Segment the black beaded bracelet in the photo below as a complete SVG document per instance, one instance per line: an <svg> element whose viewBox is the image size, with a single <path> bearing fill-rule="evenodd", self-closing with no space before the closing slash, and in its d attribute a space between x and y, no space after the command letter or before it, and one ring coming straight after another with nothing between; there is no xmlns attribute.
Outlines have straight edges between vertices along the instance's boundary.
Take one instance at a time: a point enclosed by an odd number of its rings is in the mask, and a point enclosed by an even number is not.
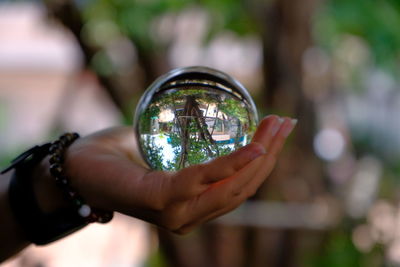
<svg viewBox="0 0 400 267"><path fill-rule="evenodd" d="M57 184L62 191L65 197L75 208L78 214L88 223L94 222L105 223L109 222L113 217L113 212L105 211L93 208L89 206L70 184L68 177L64 175L63 167L65 152L68 147L77 139L79 138L79 134L75 133L66 133L61 135L58 140L54 141L51 145L49 149L50 157L49 161L50 165L50 174L54 177Z"/></svg>

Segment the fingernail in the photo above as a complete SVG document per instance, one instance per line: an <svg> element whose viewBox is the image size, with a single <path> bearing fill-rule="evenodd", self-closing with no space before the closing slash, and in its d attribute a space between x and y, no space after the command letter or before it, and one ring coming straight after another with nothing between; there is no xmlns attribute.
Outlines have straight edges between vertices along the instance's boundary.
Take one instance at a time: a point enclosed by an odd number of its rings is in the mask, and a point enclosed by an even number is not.
<svg viewBox="0 0 400 267"><path fill-rule="evenodd" d="M281 126L284 121L284 119L282 118L277 118L279 119L275 120L273 125L272 126L270 132L271 130L271 135L274 136L275 136L278 131L279 130Z"/></svg>
<svg viewBox="0 0 400 267"><path fill-rule="evenodd" d="M256 148L252 150L249 156L251 160L253 160L257 158L262 155L266 154L266 151L264 147L260 144L256 147ZM253 144L255 144L254 142Z"/></svg>
<svg viewBox="0 0 400 267"><path fill-rule="evenodd" d="M282 133L284 137L288 137L291 132L292 132L298 121L297 119L292 119L289 124L286 125L285 128Z"/></svg>

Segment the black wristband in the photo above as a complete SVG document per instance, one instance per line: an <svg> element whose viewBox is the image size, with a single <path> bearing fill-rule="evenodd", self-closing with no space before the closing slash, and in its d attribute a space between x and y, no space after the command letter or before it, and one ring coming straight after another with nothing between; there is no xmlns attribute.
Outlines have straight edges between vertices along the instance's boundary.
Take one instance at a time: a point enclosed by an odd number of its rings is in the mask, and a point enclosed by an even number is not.
<svg viewBox="0 0 400 267"><path fill-rule="evenodd" d="M83 218L77 214L75 209L71 208L64 208L51 213L44 213L39 206L33 188L33 182L31 176L33 169L48 155L50 144L35 147L22 154L13 161L11 166L2 172L3 174L14 167L15 171L10 182L9 189L9 201L11 209L15 217L27 239L33 243L39 245L44 245L59 239L83 227L87 224Z"/></svg>

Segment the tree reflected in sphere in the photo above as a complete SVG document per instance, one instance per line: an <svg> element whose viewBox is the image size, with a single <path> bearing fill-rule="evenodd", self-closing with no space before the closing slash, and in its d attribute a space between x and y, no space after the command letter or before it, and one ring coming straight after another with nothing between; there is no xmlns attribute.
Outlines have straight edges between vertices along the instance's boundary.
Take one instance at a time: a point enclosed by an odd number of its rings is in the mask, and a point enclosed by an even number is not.
<svg viewBox="0 0 400 267"><path fill-rule="evenodd" d="M174 70L157 79L144 93L136 109L134 125L136 131L141 152L143 157L152 169L159 170L178 170L191 165L208 161L216 157L228 154L237 149L249 143L256 129L258 119L254 103L247 91L241 84L229 76L219 71L204 67L187 67Z"/></svg>

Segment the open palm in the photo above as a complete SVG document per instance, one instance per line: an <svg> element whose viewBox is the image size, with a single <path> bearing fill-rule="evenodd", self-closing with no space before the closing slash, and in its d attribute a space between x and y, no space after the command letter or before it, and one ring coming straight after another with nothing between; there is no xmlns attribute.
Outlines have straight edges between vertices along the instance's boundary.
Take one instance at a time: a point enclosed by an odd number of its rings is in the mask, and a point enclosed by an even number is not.
<svg viewBox="0 0 400 267"><path fill-rule="evenodd" d="M72 145L68 150L65 167L73 185L90 205L97 208L121 212L144 220L180 234L188 232L197 225L233 210L248 198L254 194L273 169L277 158L289 133L294 129L295 122L289 118L282 119L276 116L268 116L262 120L250 144L228 155L217 158L209 162L188 167L176 172L164 171L153 171L146 166L139 155L135 139L134 132L131 128L123 127L109 129L81 139Z"/></svg>

